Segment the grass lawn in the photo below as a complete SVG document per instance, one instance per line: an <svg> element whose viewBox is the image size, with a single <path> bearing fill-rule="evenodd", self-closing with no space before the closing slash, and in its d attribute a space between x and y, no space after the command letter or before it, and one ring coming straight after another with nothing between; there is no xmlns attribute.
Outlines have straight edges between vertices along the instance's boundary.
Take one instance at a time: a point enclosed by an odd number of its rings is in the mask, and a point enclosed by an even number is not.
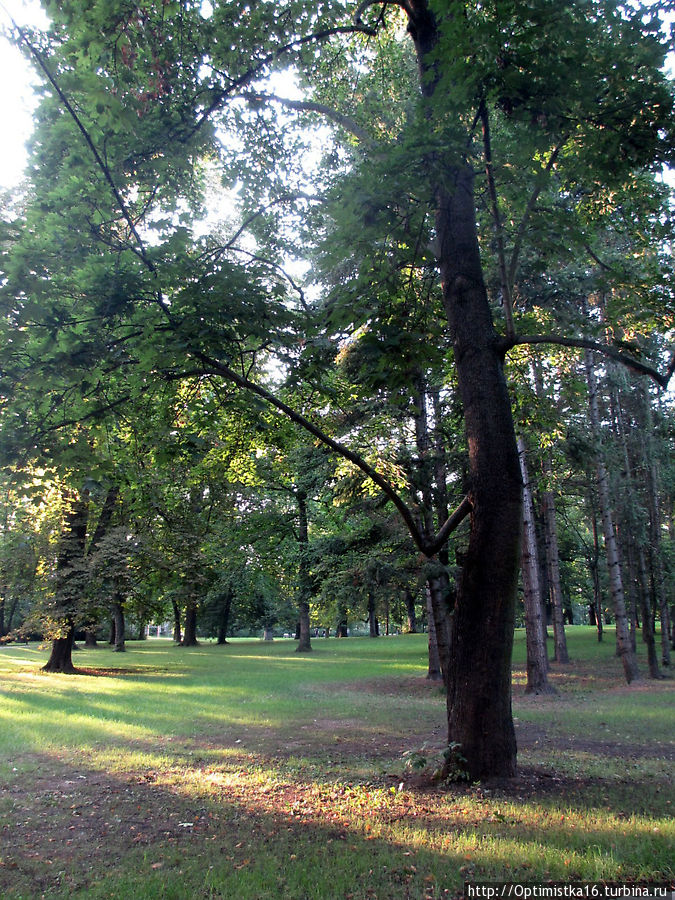
<svg viewBox="0 0 675 900"><path fill-rule="evenodd" d="M315 640L312 655L294 654L294 641L245 641L183 649L161 640L131 643L123 656L103 648L76 652L75 661L88 675L46 675L40 671L48 653L34 644L0 647L0 898L60 898L190 900L197 898L353 900L458 897L466 880L535 881L543 880L672 883L675 878L672 765L675 757L673 679L625 686L609 629L601 646L590 628L569 628L570 666L552 666L557 697L531 698L524 695L524 633L517 633L514 669L514 708L519 746L520 774L512 781L440 786L405 768L404 752L420 750L431 763L444 738L444 701L441 689L425 680L425 636Z"/></svg>

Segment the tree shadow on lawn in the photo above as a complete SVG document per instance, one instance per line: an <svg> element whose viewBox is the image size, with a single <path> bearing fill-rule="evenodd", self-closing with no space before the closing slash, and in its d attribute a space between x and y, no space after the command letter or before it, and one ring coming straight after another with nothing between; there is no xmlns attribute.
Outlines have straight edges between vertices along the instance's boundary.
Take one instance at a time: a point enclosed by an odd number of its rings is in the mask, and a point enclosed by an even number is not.
<svg viewBox="0 0 675 900"><path fill-rule="evenodd" d="M25 785L18 776L0 791L2 814L0 880L5 898L25 896L160 897L223 897L346 898L427 898L457 895L465 878L526 879L534 856L551 855L551 877L584 876L583 861L589 855L624 865L625 878L631 879L631 854L635 828L614 820L579 828L571 809L589 810L581 801L584 786L575 781L576 799L570 795L571 781L525 772L510 784L470 785L441 789L410 780L399 790L386 775L379 783L326 782L306 776L299 766L289 768L282 754L269 759L241 750L217 764L217 748L195 747L189 759L178 757L172 769L112 775L92 768L85 757L33 755L36 771ZM638 829L647 849L664 841L645 822ZM325 881L312 892L319 869ZM563 856L572 860L572 869L563 869ZM627 832L623 839L617 830L624 824Z"/></svg>

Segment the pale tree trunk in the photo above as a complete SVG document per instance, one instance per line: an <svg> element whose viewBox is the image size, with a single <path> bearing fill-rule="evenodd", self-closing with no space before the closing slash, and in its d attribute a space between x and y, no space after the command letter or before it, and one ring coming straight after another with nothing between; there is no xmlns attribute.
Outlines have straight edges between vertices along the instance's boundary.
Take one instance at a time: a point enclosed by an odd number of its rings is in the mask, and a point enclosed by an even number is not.
<svg viewBox="0 0 675 900"><path fill-rule="evenodd" d="M521 555L522 563L521 567L524 595L526 632L527 678L526 693L556 693L547 679L548 662L546 645L542 623L542 606L539 579L539 569L533 500L527 465L527 453L524 438L518 436L518 447L523 484L523 534Z"/></svg>
<svg viewBox="0 0 675 900"><path fill-rule="evenodd" d="M659 679L663 677L660 671L652 618L650 607L649 590L647 582L647 572L644 549L638 546L637 550L638 558L638 576L640 584L640 592L642 623L642 638L647 648L648 664L651 679Z"/></svg>
<svg viewBox="0 0 675 900"><path fill-rule="evenodd" d="M426 384L422 374L418 373L415 379L414 418L417 455L417 485L422 497L422 524L426 538L430 538L434 532L434 507L443 522L447 516L447 500L445 488L445 470L436 452L436 459L432 459L432 447L427 410ZM429 627L429 651L428 678L435 679L438 664L445 679L450 656L449 616L451 611L449 601L448 551L446 547L438 553L438 558L430 561L432 570L427 580L427 603ZM436 479L437 503L434 503L433 477ZM436 421L436 432L440 431L440 423ZM435 415L441 415L438 407Z"/></svg>
<svg viewBox="0 0 675 900"><path fill-rule="evenodd" d="M590 623L596 625L598 642L602 642L603 638L603 617L602 598L600 586L600 580L599 567L600 553L598 527L595 504L592 499L589 502L590 507L593 536L593 556L591 566L593 581L594 597L593 608L596 617L596 621Z"/></svg>
<svg viewBox="0 0 675 900"><path fill-rule="evenodd" d="M643 462L647 475L647 486L649 521L649 555L655 603L661 617L661 642L662 662L664 666L670 666L669 614L664 565L661 529L662 517L659 496L659 485L660 481L654 444L654 426L649 391L642 384L641 395L641 421L644 425L642 446Z"/></svg>
<svg viewBox="0 0 675 900"><path fill-rule="evenodd" d="M605 541L605 547L615 620L617 651L622 663L626 680L629 684L639 678L639 671L635 654L632 648L623 588L617 543L610 500L609 479L600 442L601 430L597 391L597 384L591 351L585 349L585 364L589 396L589 408L591 425L596 443L596 475L599 501Z"/></svg>
<svg viewBox="0 0 675 900"><path fill-rule="evenodd" d="M554 496L552 491L548 488L542 492L542 508L544 524L546 559L554 635L555 661L563 664L570 663L565 634L563 603L561 584L558 539ZM552 468L550 455L546 452L544 462L544 476L549 486L552 478Z"/></svg>
<svg viewBox="0 0 675 900"><path fill-rule="evenodd" d="M543 455L542 465L545 487L541 495L541 507L543 519L546 572L548 587L548 593L551 605L551 614L554 633L554 658L556 662L564 664L569 663L569 656L566 641L560 570L558 537L554 495L552 490L553 476L553 467L550 449L545 449ZM545 390L541 367L533 360L532 369L537 397L542 400L545 396Z"/></svg>

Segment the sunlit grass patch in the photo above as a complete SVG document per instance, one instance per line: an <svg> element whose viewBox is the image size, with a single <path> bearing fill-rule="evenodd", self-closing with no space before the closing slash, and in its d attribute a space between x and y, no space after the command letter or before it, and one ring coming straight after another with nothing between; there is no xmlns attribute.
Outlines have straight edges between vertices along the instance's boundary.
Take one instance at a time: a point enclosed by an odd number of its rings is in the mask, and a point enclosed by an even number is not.
<svg viewBox="0 0 675 900"><path fill-rule="evenodd" d="M611 642L598 648L589 629L570 632L571 666L552 669L559 691L557 697L527 698L515 687L522 774L511 785L428 786L405 770L403 751L444 742L444 700L441 688L426 681L426 636L319 641L312 656L296 656L293 642L243 642L185 650L164 642L131 643L123 657L106 649L77 651L76 664L100 672L97 676L48 676L38 671L47 654L31 645L0 648L0 687L4 695L0 723L0 820L4 822L0 867L3 898L72 897L129 900L172 897L303 898L436 898L457 895L465 879L664 881L672 877L672 682L626 690L616 669ZM517 633L516 651L522 655L524 635Z"/></svg>

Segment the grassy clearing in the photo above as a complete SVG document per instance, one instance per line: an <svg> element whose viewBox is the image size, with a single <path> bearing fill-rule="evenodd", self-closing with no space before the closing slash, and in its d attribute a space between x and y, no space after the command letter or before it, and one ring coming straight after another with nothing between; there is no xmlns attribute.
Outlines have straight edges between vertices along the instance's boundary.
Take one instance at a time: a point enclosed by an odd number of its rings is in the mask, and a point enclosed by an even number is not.
<svg viewBox="0 0 675 900"><path fill-rule="evenodd" d="M77 652L76 663L97 676L47 676L38 671L47 654L33 645L0 648L0 824L0 895L8 900L63 897L132 900L207 898L346 898L435 898L459 895L465 880L600 880L661 883L673 881L672 761L673 757L673 680L625 688L610 636L599 646L591 629L575 628L570 632L571 665L553 670L558 697L528 698L523 693L524 637L517 634L514 670L514 701L522 773L512 782L449 787L428 786L404 769L403 752L442 743L444 706L441 690L425 681L425 637L315 641L315 653L298 657L292 641L242 642L184 650L159 640L133 644L124 656L102 649Z"/></svg>

